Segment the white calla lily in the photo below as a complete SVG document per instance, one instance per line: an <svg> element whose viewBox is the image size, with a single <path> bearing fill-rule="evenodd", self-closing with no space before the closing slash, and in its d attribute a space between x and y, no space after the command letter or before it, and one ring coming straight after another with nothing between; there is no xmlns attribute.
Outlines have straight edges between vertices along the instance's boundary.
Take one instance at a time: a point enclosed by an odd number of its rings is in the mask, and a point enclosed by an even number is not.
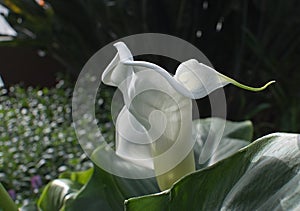
<svg viewBox="0 0 300 211"><path fill-rule="evenodd" d="M4 87L4 83L1 77L1 74L0 77L0 88L3 87Z"/></svg>
<svg viewBox="0 0 300 211"><path fill-rule="evenodd" d="M245 89L256 91L266 88L271 82L260 88L254 88L243 85L219 73L214 69L203 64L194 59L189 60L179 65L176 72L175 76L170 75L167 71L159 66L152 63L141 61L134 61L131 52L123 42L119 42L114 45L118 52L112 61L105 70L102 76L102 80L105 84L117 87L121 90L125 104L117 118L116 127L116 154L121 157L139 165L149 168L154 169L157 179L159 187L163 190L168 189L176 181L188 173L195 171L194 155L192 150L194 142L192 138L192 99L202 98L217 89L231 83Z"/></svg>

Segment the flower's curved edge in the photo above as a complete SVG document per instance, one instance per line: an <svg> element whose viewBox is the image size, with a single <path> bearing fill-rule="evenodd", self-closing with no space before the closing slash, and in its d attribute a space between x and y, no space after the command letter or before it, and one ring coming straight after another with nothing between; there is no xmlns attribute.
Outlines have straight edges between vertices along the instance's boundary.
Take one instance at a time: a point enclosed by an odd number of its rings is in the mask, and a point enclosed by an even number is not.
<svg viewBox="0 0 300 211"><path fill-rule="evenodd" d="M125 65L130 66L136 66L153 69L154 70L163 76L170 84L174 89L183 95L192 99L196 99L201 98L189 90L182 84L173 77L170 73L160 66L153 63L142 61L134 61L132 55L130 51L124 42L118 42L113 45L117 48L118 52L114 60L119 56L119 62ZM216 71L215 71L221 78L226 80L227 82L245 90L256 92L262 91L272 84L275 83L275 79L265 84L264 86L260 87L253 87L245 85L231 78ZM202 63L198 64L206 68L212 69L214 69ZM224 86L226 85L225 83Z"/></svg>

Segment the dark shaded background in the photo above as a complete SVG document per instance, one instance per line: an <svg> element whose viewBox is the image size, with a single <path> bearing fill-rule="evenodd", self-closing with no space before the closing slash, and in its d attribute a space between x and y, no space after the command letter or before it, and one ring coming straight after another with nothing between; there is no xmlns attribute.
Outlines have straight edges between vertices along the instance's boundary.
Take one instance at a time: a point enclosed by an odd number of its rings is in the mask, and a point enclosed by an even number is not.
<svg viewBox="0 0 300 211"><path fill-rule="evenodd" d="M278 82L261 93L252 93L230 86L225 88L227 99L228 119L233 120L251 119L255 125L255 137L277 131L300 132L300 110L299 106L300 100L299 86L300 76L299 72L300 60L300 2L296 0L285 1L279 0L213 0L176 0L172 1L162 0L117 0L113 1L103 0L7 0L0 0L0 3L10 9L8 20L18 33L17 38L10 42L0 42L0 46L10 46L10 49L0 47L0 61L3 66L3 77L8 84L27 79L24 84L37 85L50 85L54 83L54 73L64 71L71 73L75 79L84 64L92 54L105 45L119 38L137 33L154 32L164 33L176 36L186 40L197 46L210 60L217 70L241 82L254 86L260 86L266 82L273 79ZM47 56L28 63L19 62L25 58L19 49L14 54L14 68L4 68L11 65L12 58L9 54L16 45L33 52L32 57L35 57L35 52L41 51L46 52ZM201 117L210 116L208 100L204 98L201 102ZM156 62L172 69L176 65L173 61L162 58L155 58ZM32 78L41 78L33 81Z"/></svg>

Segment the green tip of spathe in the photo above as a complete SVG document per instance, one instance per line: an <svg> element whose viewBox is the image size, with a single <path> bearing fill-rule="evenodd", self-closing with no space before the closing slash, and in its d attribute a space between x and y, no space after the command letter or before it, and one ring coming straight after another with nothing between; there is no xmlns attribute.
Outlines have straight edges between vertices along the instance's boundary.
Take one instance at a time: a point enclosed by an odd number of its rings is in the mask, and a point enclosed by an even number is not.
<svg viewBox="0 0 300 211"><path fill-rule="evenodd" d="M275 81L274 79L273 81L271 81L265 84L264 86L260 87L252 87L241 84L235 81L233 83L234 85L243 89L251 91L257 92L261 91L265 89L270 85L276 82Z"/></svg>
<svg viewBox="0 0 300 211"><path fill-rule="evenodd" d="M270 85L276 82L277 81L273 80L267 83L263 86L259 88L255 88L259 90L256 91L260 91L265 89Z"/></svg>
<svg viewBox="0 0 300 211"><path fill-rule="evenodd" d="M276 80L273 80L265 84L264 86L260 87L251 87L240 83L224 75L222 75L223 78L232 84L240 88L251 91L257 92L261 91L265 89L270 85L276 82L274 81Z"/></svg>

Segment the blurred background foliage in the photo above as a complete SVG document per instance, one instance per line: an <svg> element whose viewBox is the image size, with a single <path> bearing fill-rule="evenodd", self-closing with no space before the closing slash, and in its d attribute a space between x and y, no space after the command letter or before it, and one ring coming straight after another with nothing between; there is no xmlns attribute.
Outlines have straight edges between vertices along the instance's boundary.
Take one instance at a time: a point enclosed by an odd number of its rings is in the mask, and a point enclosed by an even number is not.
<svg viewBox="0 0 300 211"><path fill-rule="evenodd" d="M8 21L18 33L12 41L0 43L0 45L29 45L44 50L65 65L68 71L76 76L90 56L103 46L116 39L136 33L155 32L170 34L184 39L197 46L210 60L216 69L240 81L254 86L258 86L271 79L275 79L277 83L264 92L256 94L250 93L230 87L226 88L228 111L228 118L232 120L252 119L256 128L255 135L258 136L275 131L282 131L299 132L300 128L299 87L297 83L300 79L299 69L300 41L300 2L296 0L285 1L275 0L230 0L226 1L216 0L212 1L204 0L175 0L171 2L166 0L137 0L133 1L123 0L75 0L69 1L45 0L0 0L1 4L9 9ZM203 102L208 106L202 106L201 116L209 116L208 102Z"/></svg>
<svg viewBox="0 0 300 211"><path fill-rule="evenodd" d="M76 76L90 56L102 47L110 42L122 37L137 33L154 32L170 34L185 39L198 47L210 60L216 69L244 83L258 87L268 80L275 79L277 83L264 92L257 94L250 93L231 87L225 89L228 101L228 118L232 120L251 119L256 127L256 137L275 131L282 131L299 132L300 128L300 111L299 106L300 98L298 82L300 78L299 70L300 40L300 2L296 0L285 1L277 0L228 0L224 1L218 0L211 1L207 0L175 0L171 2L166 0L74 0L70 1L46 0L0 0L1 4L11 10L7 18L18 34L12 41L0 43L0 45L29 45L44 50L65 65L67 69ZM202 106L201 116L209 116L209 106ZM203 105L209 104L203 100ZM168 67L168 63L163 66Z"/></svg>
<svg viewBox="0 0 300 211"><path fill-rule="evenodd" d="M85 170L92 167L92 163L83 151L78 142L72 123L71 104L73 89L73 83L69 83L70 79L65 76L60 76L55 87L49 88L29 87L25 88L18 85L12 86L8 89L0 88L0 181L10 193L14 200L18 203L26 203L26 199L37 199L41 191L43 186L53 179L57 178L60 173L67 171L78 171ZM111 129L110 104L110 92L104 91L98 94L96 104L96 115L100 129L107 140L113 140L114 133Z"/></svg>
<svg viewBox="0 0 300 211"><path fill-rule="evenodd" d="M74 76L71 88L82 67L95 52L110 42L122 37L138 33L154 32L174 35L190 42L199 48L209 59L217 70L241 82L254 86L259 86L267 81L275 79L277 83L260 93L250 93L231 86L226 87L228 120L242 120L249 119L253 121L255 130L255 138L275 131L300 132L300 89L298 84L300 80L300 12L300 2L296 0L285 1L279 0L172 0L79 0L0 0L0 4L9 9L9 13L6 19L17 32L17 36L11 40L0 42L0 46L29 46L44 51L63 64L67 71ZM207 98L199 101L201 109L200 113L201 117L210 116L210 106ZM157 62L162 63L168 70L174 68L174 62L161 57ZM22 99L30 98L27 92L34 92L38 97L43 89L31 90L24 89ZM49 105L56 102L55 93L47 95L49 99L53 99ZM57 127L71 126L71 118ZM15 98L18 92L13 91L10 100ZM14 115L18 113L22 105L10 109L17 109ZM32 125L36 131L40 127ZM70 105L70 100L63 103ZM57 167L62 164L59 160ZM108 106L107 115L110 115ZM17 86L14 90L20 90ZM68 135L75 139L74 135Z"/></svg>

